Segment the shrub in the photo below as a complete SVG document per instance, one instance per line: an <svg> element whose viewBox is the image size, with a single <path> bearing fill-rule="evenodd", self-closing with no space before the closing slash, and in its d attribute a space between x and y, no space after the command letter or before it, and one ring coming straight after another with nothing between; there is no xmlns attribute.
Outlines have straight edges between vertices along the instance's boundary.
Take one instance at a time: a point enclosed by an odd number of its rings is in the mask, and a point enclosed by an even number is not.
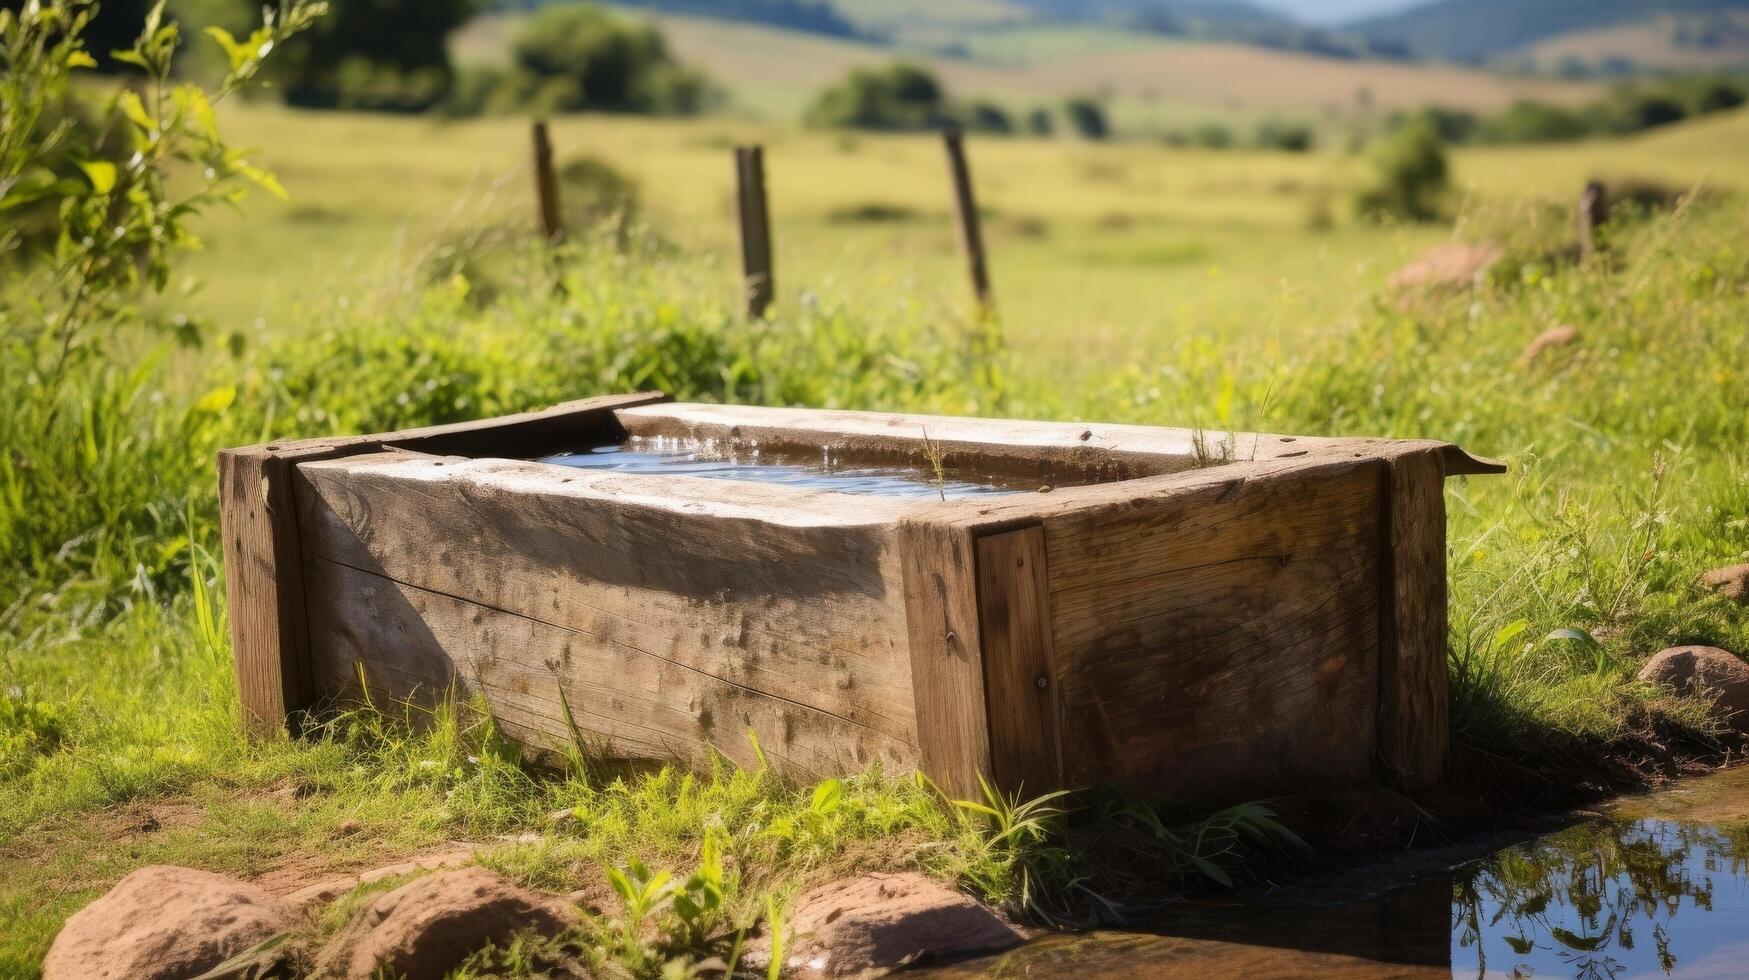
<svg viewBox="0 0 1749 980"><path fill-rule="evenodd" d="M1408 124L1374 143L1370 156L1376 175L1375 183L1359 195L1357 206L1363 216L1400 218L1412 221L1428 221L1440 216L1449 188L1449 167L1444 145L1432 127L1423 122Z"/></svg>
<svg viewBox="0 0 1749 980"><path fill-rule="evenodd" d="M477 0L422 0L418 3L392 3L340 0L305 38L293 40L279 52L280 66L276 72L286 103L307 107L363 109L391 111L424 111L442 102L453 80L447 45L448 35L477 13ZM259 4L245 6L258 11Z"/></svg>
<svg viewBox="0 0 1749 980"><path fill-rule="evenodd" d="M855 69L841 82L823 91L806 113L806 123L817 126L899 131L934 128L952 121L944 88L930 71L915 65L900 62L877 68Z"/></svg>
<svg viewBox="0 0 1749 980"><path fill-rule="evenodd" d="M1481 128L1484 138L1491 142L1509 143L1569 140L1580 138L1589 134L1591 127L1581 115L1568 109L1529 100L1522 100L1484 122Z"/></svg>
<svg viewBox="0 0 1749 980"><path fill-rule="evenodd" d="M1619 92L1603 109L1606 127L1612 132L1628 134L1679 122L1688 117L1688 109L1674 96L1663 91L1649 91L1630 89Z"/></svg>
<svg viewBox="0 0 1749 980"><path fill-rule="evenodd" d="M1191 134L1189 138L1192 145L1212 149L1227 149L1232 147L1236 140L1231 128L1221 123L1209 123L1198 126Z"/></svg>
<svg viewBox="0 0 1749 980"><path fill-rule="evenodd" d="M517 104L543 112L590 110L666 114L691 114L704 108L711 92L703 76L679 64L669 53L663 36L652 26L627 22L586 4L545 7L529 18L511 42L514 71L499 80L498 88L488 101Z"/></svg>
<svg viewBox="0 0 1749 980"><path fill-rule="evenodd" d="M1256 135L1256 144L1259 148L1298 153L1308 152L1313 146L1315 138L1312 127L1302 123L1293 123L1277 121L1266 121L1259 126Z"/></svg>
<svg viewBox="0 0 1749 980"><path fill-rule="evenodd" d="M1053 134L1055 126L1053 114L1048 107L1039 106L1032 109L1028 112L1026 118L1028 131L1034 135L1041 136L1049 136Z"/></svg>
<svg viewBox="0 0 1749 980"><path fill-rule="evenodd" d="M1064 110L1071 126L1077 134L1086 139L1095 140L1105 139L1109 134L1109 125L1104 109L1098 101L1090 98L1081 97L1069 99L1064 105Z"/></svg>
<svg viewBox="0 0 1749 980"><path fill-rule="evenodd" d="M970 129L989 133L1008 134L1014 132L1014 126L1007 112L1000 106L994 103L985 101L977 101L970 104L965 111L965 126Z"/></svg>

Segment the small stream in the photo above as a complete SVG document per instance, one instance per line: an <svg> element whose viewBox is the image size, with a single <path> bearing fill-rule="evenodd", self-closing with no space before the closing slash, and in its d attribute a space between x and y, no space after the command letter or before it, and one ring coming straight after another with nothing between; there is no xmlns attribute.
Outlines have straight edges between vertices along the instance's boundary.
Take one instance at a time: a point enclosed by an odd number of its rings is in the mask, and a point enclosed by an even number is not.
<svg viewBox="0 0 1749 980"><path fill-rule="evenodd" d="M1689 781L1652 795L1620 801L1592 819L1473 860L1411 874L1359 872L1338 885L1300 888L1245 902L1180 906L1151 929L1048 936L1007 954L928 971L933 977L1243 977L1249 980L1276 977L1523 977L1621 980L1662 977L1749 978L1749 767Z"/></svg>

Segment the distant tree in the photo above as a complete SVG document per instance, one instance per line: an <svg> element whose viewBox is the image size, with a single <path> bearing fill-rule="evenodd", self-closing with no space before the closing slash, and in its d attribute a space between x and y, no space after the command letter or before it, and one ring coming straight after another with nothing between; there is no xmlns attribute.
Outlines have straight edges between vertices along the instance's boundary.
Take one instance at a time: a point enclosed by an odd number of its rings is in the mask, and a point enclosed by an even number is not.
<svg viewBox="0 0 1749 980"><path fill-rule="evenodd" d="M1103 106L1095 99L1082 97L1068 99L1064 104L1064 112L1071 126L1080 137L1092 140L1103 140L1109 135L1109 126Z"/></svg>
<svg viewBox="0 0 1749 980"><path fill-rule="evenodd" d="M1742 83L1720 78L1698 80L1689 94L1691 110L1698 115L1734 109L1744 105L1749 92Z"/></svg>
<svg viewBox="0 0 1749 980"><path fill-rule="evenodd" d="M1027 115L1027 128L1030 133L1039 136L1051 136L1054 131L1054 118L1050 108L1039 106L1030 110Z"/></svg>
<svg viewBox="0 0 1749 980"><path fill-rule="evenodd" d="M1606 128L1619 133L1632 133L1679 122L1688 117L1688 108L1675 96L1663 90L1624 89L1616 94L1605 107Z"/></svg>
<svg viewBox="0 0 1749 980"><path fill-rule="evenodd" d="M1211 122L1200 125L1190 134L1189 141L1194 145L1210 149L1230 149L1236 142L1232 128L1223 124Z"/></svg>
<svg viewBox="0 0 1749 980"><path fill-rule="evenodd" d="M822 92L804 116L809 125L880 130L910 130L938 127L952 120L945 91L932 72L913 64L898 62L883 67L854 69L844 80Z"/></svg>
<svg viewBox="0 0 1749 980"><path fill-rule="evenodd" d="M589 4L546 6L528 19L511 41L515 73L501 83L519 88L524 102L533 102L542 111L590 110L651 113L692 113L704 107L710 88L701 75L680 65L671 55L660 32L651 25L623 20Z"/></svg>
<svg viewBox="0 0 1749 980"><path fill-rule="evenodd" d="M986 101L975 101L966 108L964 121L967 128L988 133L1009 134L1013 132L1015 127L1008 113L999 105Z"/></svg>
<svg viewBox="0 0 1749 980"><path fill-rule="evenodd" d="M1301 123L1272 120L1260 124L1257 130L1255 139L1257 147L1296 153L1302 153L1311 150L1316 137L1311 126Z"/></svg>
<svg viewBox="0 0 1749 980"><path fill-rule="evenodd" d="M1398 128L1416 119L1432 127L1441 139L1449 143L1467 143L1477 135L1481 122L1475 114L1467 111L1437 106L1428 106L1405 115L1401 113L1391 120L1391 128Z"/></svg>
<svg viewBox="0 0 1749 980"><path fill-rule="evenodd" d="M1487 141L1504 143L1567 140L1583 137L1591 131L1591 124L1580 114L1564 108L1530 100L1522 100L1482 122L1480 133Z"/></svg>
<svg viewBox="0 0 1749 980"><path fill-rule="evenodd" d="M297 105L418 111L432 106L447 92L454 77L447 52L447 37L478 12L479 0L420 0L416 4L391 0L332 0L329 13L307 35L292 42L282 56L278 77L286 102Z"/></svg>
<svg viewBox="0 0 1749 980"><path fill-rule="evenodd" d="M1444 145L1434 128L1422 120L1414 120L1376 141L1369 155L1375 174L1375 183L1358 196L1357 207L1364 217L1392 217L1414 221L1429 221L1441 216L1450 189L1449 166Z"/></svg>

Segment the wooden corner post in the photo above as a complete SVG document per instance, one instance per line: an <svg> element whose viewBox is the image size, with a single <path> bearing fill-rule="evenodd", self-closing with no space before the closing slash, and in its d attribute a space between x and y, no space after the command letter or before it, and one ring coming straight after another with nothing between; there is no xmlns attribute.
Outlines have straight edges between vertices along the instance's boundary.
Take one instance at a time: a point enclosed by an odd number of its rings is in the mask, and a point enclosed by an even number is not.
<svg viewBox="0 0 1749 980"><path fill-rule="evenodd" d="M956 127L951 127L944 132L944 144L948 160L955 201L956 223L975 299L981 316L989 314L993 308L993 296L987 268L986 257L973 185L965 152L962 132Z"/></svg>
<svg viewBox="0 0 1749 980"><path fill-rule="evenodd" d="M746 314L751 317L763 317L774 299L774 280L772 254L772 238L770 230L762 146L736 147L737 200L742 262L742 287Z"/></svg>
<svg viewBox="0 0 1749 980"><path fill-rule="evenodd" d="M557 181L553 161L553 153L546 121L536 121L532 127L534 173L538 200L539 218L544 238L550 244L558 244L564 240L565 234L561 214Z"/></svg>
<svg viewBox="0 0 1749 980"><path fill-rule="evenodd" d="M246 728L259 735L283 730L314 703L314 686L308 662L301 557L291 482L293 462L276 454L276 447L257 446L219 452L222 542L235 666Z"/></svg>
<svg viewBox="0 0 1749 980"><path fill-rule="evenodd" d="M1005 792L1029 799L1063 787L1064 777L1058 703L1059 679L1054 657L1044 526L1036 525L984 535L977 539L977 590L993 782Z"/></svg>
<svg viewBox="0 0 1749 980"><path fill-rule="evenodd" d="M1441 452L1435 448L1387 458L1381 483L1382 531L1378 722L1375 740L1382 781L1401 789L1422 789L1439 782L1449 746L1449 685L1447 655L1446 519L1443 486L1446 470Z"/></svg>

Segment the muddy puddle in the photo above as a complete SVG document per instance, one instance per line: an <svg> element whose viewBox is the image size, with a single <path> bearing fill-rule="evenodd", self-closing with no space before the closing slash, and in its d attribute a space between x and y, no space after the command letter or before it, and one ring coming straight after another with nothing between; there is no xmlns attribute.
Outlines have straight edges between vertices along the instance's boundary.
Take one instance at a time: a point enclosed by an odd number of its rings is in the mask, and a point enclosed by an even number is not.
<svg viewBox="0 0 1749 980"><path fill-rule="evenodd" d="M926 971L932 977L1245 977L1522 977L1621 980L1645 977L1749 978L1749 768L1684 782L1666 791L1617 803L1593 818L1478 858L1411 872L1362 871L1333 886L1308 886L1242 902L1183 906L1146 929L1049 936L1004 955Z"/></svg>
<svg viewBox="0 0 1749 980"><path fill-rule="evenodd" d="M1041 483L994 476L969 478L960 471L939 476L928 466L876 465L846 465L835 460L830 451L822 451L818 458L778 457L737 446L732 452L721 446L683 439L634 437L623 443L604 445L542 457L539 461L584 469L605 470L632 474L683 476L771 483L807 489L899 497L946 499L1038 492Z"/></svg>

